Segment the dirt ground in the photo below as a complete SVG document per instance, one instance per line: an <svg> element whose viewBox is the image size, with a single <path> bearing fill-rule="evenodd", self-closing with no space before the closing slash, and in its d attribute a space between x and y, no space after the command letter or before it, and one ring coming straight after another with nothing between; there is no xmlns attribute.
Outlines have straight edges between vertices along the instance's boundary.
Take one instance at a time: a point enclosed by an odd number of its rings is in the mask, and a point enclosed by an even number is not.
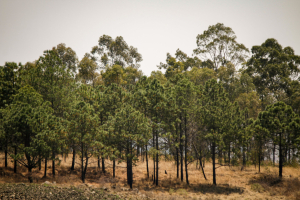
<svg viewBox="0 0 300 200"><path fill-rule="evenodd" d="M97 167L97 159L91 159L86 176L86 186L94 188L102 189L111 194L121 196L125 199L131 199L134 195L136 200L144 198L151 199L213 199L300 199L300 168L284 167L283 172L283 179L278 179L278 166L271 166L265 165L261 167L261 173L258 173L258 168L254 166L245 167L241 172L241 167L221 167L216 170L217 176L217 186L212 186L212 167L211 163L207 163L204 169L207 179L205 180L201 170L196 169L196 163L189 164L188 168L190 185L185 184L185 176L183 182L176 178L176 166L174 162L161 160L159 164L159 187L154 186L151 179L153 172L153 162L149 160L150 179L147 178L146 167L146 162L140 160L133 169L134 182L133 186L134 190L130 190L126 183L126 167L125 163L118 163L116 170L116 178L112 178L112 162L105 160L106 172L105 174ZM56 172L56 176L52 177L51 160L48 164L47 172L48 176L43 179L44 167L40 170L34 169L32 173L34 183L41 184L47 181L60 187L79 187L83 185L80 176L80 167L77 162L75 166L75 171L70 170L72 154L65 158L60 157L60 162L57 161ZM18 166L18 173L14 174L12 161L9 161L9 167L4 169L4 155L0 154L0 184L9 183L28 183L28 174L26 168L22 166Z"/></svg>

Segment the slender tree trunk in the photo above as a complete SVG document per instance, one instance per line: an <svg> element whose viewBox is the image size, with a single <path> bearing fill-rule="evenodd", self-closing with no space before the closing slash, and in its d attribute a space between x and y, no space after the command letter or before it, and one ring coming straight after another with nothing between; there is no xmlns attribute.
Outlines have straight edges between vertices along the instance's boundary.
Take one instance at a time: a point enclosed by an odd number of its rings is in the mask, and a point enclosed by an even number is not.
<svg viewBox="0 0 300 200"><path fill-rule="evenodd" d="M40 157L38 162L39 168L39 172L41 169L41 159Z"/></svg>
<svg viewBox="0 0 300 200"><path fill-rule="evenodd" d="M52 173L54 177L55 175L55 153L53 150L52 157L53 155L52 166Z"/></svg>
<svg viewBox="0 0 300 200"><path fill-rule="evenodd" d="M282 140L281 142L282 138L281 139L282 135L280 132L279 137L280 137L279 146L279 177L282 178L282 173L283 161L282 156L283 158L282 153Z"/></svg>
<svg viewBox="0 0 300 200"><path fill-rule="evenodd" d="M276 147L274 143L273 144L273 165L275 165L275 151L276 151L275 147Z"/></svg>
<svg viewBox="0 0 300 200"><path fill-rule="evenodd" d="M243 145L243 165L245 168L246 164L246 160L245 147Z"/></svg>
<svg viewBox="0 0 300 200"><path fill-rule="evenodd" d="M212 145L212 155L213 169L213 185L216 185L216 176L215 161L215 142L213 142Z"/></svg>
<svg viewBox="0 0 300 200"><path fill-rule="evenodd" d="M44 177L47 177L47 163L48 161L46 156L45 161L45 166L44 173Z"/></svg>
<svg viewBox="0 0 300 200"><path fill-rule="evenodd" d="M72 163L71 170L74 170L75 168L75 162L76 156L76 152L75 148L73 148L73 152Z"/></svg>
<svg viewBox="0 0 300 200"><path fill-rule="evenodd" d="M9 167L8 166L8 157L7 144L5 144L5 168Z"/></svg>
<svg viewBox="0 0 300 200"><path fill-rule="evenodd" d="M113 160L113 178L115 178L115 157Z"/></svg>
<svg viewBox="0 0 300 200"><path fill-rule="evenodd" d="M33 184L32 171L32 167L29 163L28 168L28 176L29 174L28 179L31 184L32 182Z"/></svg>
<svg viewBox="0 0 300 200"><path fill-rule="evenodd" d="M18 160L14 159L14 173L17 173L17 161ZM17 153L17 146L13 147L15 148L15 152L14 152L16 157Z"/></svg>
<svg viewBox="0 0 300 200"><path fill-rule="evenodd" d="M102 172L105 173L106 172L105 169L105 161L104 163L105 160L102 156Z"/></svg>
<svg viewBox="0 0 300 200"><path fill-rule="evenodd" d="M102 167L100 165L100 156L98 156L97 159L98 168Z"/></svg>
<svg viewBox="0 0 300 200"><path fill-rule="evenodd" d="M83 148L83 144L82 143L82 148L81 163L81 174L82 174L81 178L84 184L85 177L84 176L84 154L83 150L84 152Z"/></svg>
<svg viewBox="0 0 300 200"><path fill-rule="evenodd" d="M229 143L228 156L228 163L230 167L231 162L230 153L231 150L230 145L230 141Z"/></svg>
<svg viewBox="0 0 300 200"><path fill-rule="evenodd" d="M187 158L187 146L188 140L187 129L186 125L187 121L186 116L186 112L185 115L185 164L186 178L186 182L189 186L188 173L188 165L187 161L188 163Z"/></svg>
<svg viewBox="0 0 300 200"><path fill-rule="evenodd" d="M260 174L260 170L261 158L261 150L262 148L260 144L259 154L258 155L259 168L259 172Z"/></svg>
<svg viewBox="0 0 300 200"><path fill-rule="evenodd" d="M147 174L148 180L149 178L149 173L148 160L147 148L147 144L146 146L146 153L145 151L146 155L146 162Z"/></svg>
<svg viewBox="0 0 300 200"><path fill-rule="evenodd" d="M182 137L182 123L180 123L180 155L181 159L180 157L181 172L181 180L183 183L183 152ZM181 121L182 121L182 117L180 116Z"/></svg>
<svg viewBox="0 0 300 200"><path fill-rule="evenodd" d="M179 178L179 152L177 146L176 149L176 158L177 172L177 178Z"/></svg>
<svg viewBox="0 0 300 200"><path fill-rule="evenodd" d="M154 169L153 174L153 184L157 183L156 182L156 175L155 160L155 155L153 155L153 171ZM155 134L153 130L153 149L155 146Z"/></svg>
<svg viewBox="0 0 300 200"><path fill-rule="evenodd" d="M158 174L159 170L158 166L159 162L159 155L160 154L156 153L156 186L158 186L158 178L159 180ZM158 142L158 133L156 130L156 147L157 153L159 151Z"/></svg>

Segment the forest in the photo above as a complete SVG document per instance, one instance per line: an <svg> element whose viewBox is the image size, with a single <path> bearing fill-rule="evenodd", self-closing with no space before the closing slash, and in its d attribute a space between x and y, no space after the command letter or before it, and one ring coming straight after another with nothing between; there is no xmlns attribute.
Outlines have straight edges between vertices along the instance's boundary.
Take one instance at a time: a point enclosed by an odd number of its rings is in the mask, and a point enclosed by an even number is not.
<svg viewBox="0 0 300 200"><path fill-rule="evenodd" d="M105 161L110 160L113 164L112 177L115 177L116 165L122 162L126 163L127 181L128 187L133 188L133 167L139 159L144 159L148 179L158 186L161 179L158 172L163 169L159 161L166 159L176 163L176 177L189 185L189 164L196 162L205 178L205 163L212 163L213 185L217 185L218 174L215 169L225 166L239 166L243 168L250 165L258 166L259 173L262 162L268 161L278 166L278 178L283 176L285 166L299 165L300 131L300 56L296 55L292 47L282 47L277 39L269 38L263 43L250 49L237 42L237 37L232 29L220 23L211 26L196 37L196 48L190 56L179 49L173 55L167 52L166 61L156 65L159 70L153 71L147 78L139 68L143 57L136 47L128 45L122 35L115 38L106 35L100 36L97 44L79 61L74 50L62 43L48 50L33 62L22 63L6 62L4 66L0 66L0 151L4 156L3 165L7 168L9 159L13 159L15 174L21 164L28 169L28 173L45 165L44 177L48 176L47 163L52 161L52 173L54 177L60 155L73 154L70 170L80 166L80 178L84 184L91 158L96 159L103 172L106 171Z"/></svg>

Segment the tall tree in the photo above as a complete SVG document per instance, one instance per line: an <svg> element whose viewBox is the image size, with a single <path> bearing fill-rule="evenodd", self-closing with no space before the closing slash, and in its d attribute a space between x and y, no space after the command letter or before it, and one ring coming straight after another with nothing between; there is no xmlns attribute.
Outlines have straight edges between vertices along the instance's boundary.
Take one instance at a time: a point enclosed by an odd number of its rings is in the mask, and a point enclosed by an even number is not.
<svg viewBox="0 0 300 200"><path fill-rule="evenodd" d="M200 55L200 59L201 58L206 61L210 60L213 64L213 68L216 72L220 66L225 66L227 62L231 62L235 67L247 60L249 50L242 44L236 41L236 36L234 32L230 27L226 27L223 23L218 23L215 25L209 26L208 30L206 30L201 34L199 34L196 38L197 47L198 48L194 49L194 54Z"/></svg>
<svg viewBox="0 0 300 200"><path fill-rule="evenodd" d="M266 102L267 94L272 94L279 101L281 92L286 93L289 87L290 82L293 76L297 75L300 70L300 56L294 54L294 50L290 47L286 47L284 48L279 44L277 40L271 38L266 40L262 45L258 46L253 46L251 50L252 54L251 58L248 60L246 72L253 78L253 82L263 104L263 109L267 106Z"/></svg>
<svg viewBox="0 0 300 200"><path fill-rule="evenodd" d="M204 131L206 131L206 138L210 141L211 145L211 152L213 168L213 184L216 185L216 150L222 149L220 147L224 146L224 142L223 137L224 135L223 126L226 125L225 121L231 118L230 114L230 110L231 104L225 93L223 88L221 84L214 79L210 79L212 80L207 81L204 88L203 92L203 96L200 103L201 107L199 111L200 119L202 119L202 123L204 127Z"/></svg>
<svg viewBox="0 0 300 200"><path fill-rule="evenodd" d="M99 67L100 65L104 70L104 67L108 65L108 66L119 65L123 67L130 66L134 67L135 68L139 68L139 64L142 60L142 56L138 52L137 48L130 46L126 43L122 36L119 36L114 39L108 35L104 35L100 37L98 41L98 45L93 47L91 52L95 61L99 63Z"/></svg>
<svg viewBox="0 0 300 200"><path fill-rule="evenodd" d="M22 87L14 97L13 102L3 111L4 121L4 125L11 137L15 138L16 141L19 141L18 146L18 153L13 157L21 164L28 168L28 172L31 173L32 169L36 167L40 161L51 148L45 139L44 134L46 134L54 136L61 129L59 125L56 123L57 121L53 115L53 110L51 106L50 102L44 102L41 95L36 92L31 86ZM32 179L29 180L32 182Z"/></svg>

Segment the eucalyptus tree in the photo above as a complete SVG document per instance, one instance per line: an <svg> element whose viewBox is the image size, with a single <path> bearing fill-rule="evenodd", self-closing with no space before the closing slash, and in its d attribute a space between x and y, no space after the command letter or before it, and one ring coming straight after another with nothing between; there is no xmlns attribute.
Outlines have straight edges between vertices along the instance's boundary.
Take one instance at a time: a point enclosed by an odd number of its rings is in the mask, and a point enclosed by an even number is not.
<svg viewBox="0 0 300 200"><path fill-rule="evenodd" d="M214 78L215 80L217 77L217 73L212 69L206 68L208 67L200 68L194 67L189 71L188 71L185 73L186 75L189 79L191 81L195 84L193 85L204 85L206 81L207 81Z"/></svg>
<svg viewBox="0 0 300 200"><path fill-rule="evenodd" d="M210 60L213 64L213 68L216 72L220 66L225 66L227 62L231 62L235 67L239 65L246 61L249 51L244 45L236 41L236 36L234 32L230 27L226 27L223 23L218 23L215 25L209 26L207 31L206 29L202 34L198 34L196 38L197 47L194 51L194 54L198 55L205 61Z"/></svg>
<svg viewBox="0 0 300 200"><path fill-rule="evenodd" d="M219 81L223 84L223 87L228 95L228 97L232 103L238 96L238 92L237 88L239 81L236 75L236 73L235 66L231 63L229 62L224 66L219 67L218 72L218 77Z"/></svg>
<svg viewBox="0 0 300 200"><path fill-rule="evenodd" d="M220 150L224 144L224 139L223 141L224 133L223 129L226 120L231 117L229 112L230 110L231 104L225 93L221 83L217 83L216 79L212 79L207 81L203 90L202 98L200 100L201 109L199 111L200 119L202 119L202 123L204 127L204 131L206 132L206 139L208 139L211 144L211 152L213 168L213 184L216 185L216 164L215 160L216 150Z"/></svg>
<svg viewBox="0 0 300 200"><path fill-rule="evenodd" d="M137 156L134 150L139 146L145 145L151 136L151 128L149 120L144 114L138 111L128 104L126 104L117 110L115 116L110 116L110 118L107 122L107 127L112 137L116 137L121 147L121 152L120 157L122 160L126 160L127 166L127 182L131 189L132 188L133 180L133 173L132 169L133 163L137 160Z"/></svg>
<svg viewBox="0 0 300 200"><path fill-rule="evenodd" d="M98 41L98 45L97 45L93 47L91 52L93 56L93 58L98 64L100 66L104 69L106 65L107 66L119 65L123 67L130 66L135 68L139 68L139 64L142 60L142 56L138 52L137 48L130 46L126 43L122 36L119 36L114 39L108 35L104 35L100 37Z"/></svg>
<svg viewBox="0 0 300 200"><path fill-rule="evenodd" d="M271 38L266 40L262 45L258 46L253 46L251 50L252 54L251 58L248 60L246 72L253 78L253 82L263 104L263 110L267 105L265 100L266 100L268 93L275 97L277 101L279 100L282 92L286 93L289 87L291 80L299 73L300 69L300 56L295 55L294 51L291 47L287 47L283 48L278 42L277 40Z"/></svg>
<svg viewBox="0 0 300 200"><path fill-rule="evenodd" d="M200 68L202 63L200 59L197 57L192 58L187 56L188 55L178 49L177 50L175 54L175 57L171 56L171 54L169 53L167 53L166 63L160 63L157 67L160 69L164 69L166 70L165 75L168 78L173 78L178 74L185 72L193 68L193 67Z"/></svg>
<svg viewBox="0 0 300 200"><path fill-rule="evenodd" d="M51 49L57 54L57 55L60 59L62 61L63 65L65 65L67 70L69 70L75 75L77 72L78 59L75 51L71 48L66 46L66 44L62 43L61 43Z"/></svg>
<svg viewBox="0 0 300 200"><path fill-rule="evenodd" d="M80 80L84 83L87 84L91 84L94 88L97 79L96 79L99 75L99 73L97 71L97 63L93 60L88 57L90 56L86 54L79 63L78 68L78 73L76 78Z"/></svg>
<svg viewBox="0 0 300 200"><path fill-rule="evenodd" d="M47 152L52 148L45 136L53 140L57 138L56 134L64 134L62 123L59 123L59 119L54 116L54 112L51 106L50 102L44 102L42 96L35 91L31 86L24 86L17 91L19 92L15 95L11 104L3 110L4 121L4 126L10 135L7 137L12 137L19 143L17 144L18 152L13 158L26 167L29 173L36 167L41 159L46 156ZM30 179L31 183L32 179Z"/></svg>

